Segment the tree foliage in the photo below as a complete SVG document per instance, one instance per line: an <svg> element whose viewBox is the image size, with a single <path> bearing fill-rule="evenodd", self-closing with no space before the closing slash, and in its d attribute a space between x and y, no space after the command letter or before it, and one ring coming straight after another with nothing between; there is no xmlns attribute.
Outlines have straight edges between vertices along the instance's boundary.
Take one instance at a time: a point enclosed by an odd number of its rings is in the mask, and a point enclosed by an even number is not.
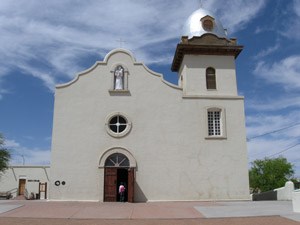
<svg viewBox="0 0 300 225"><path fill-rule="evenodd" d="M9 161L11 157L10 151L5 147L4 142L5 140L2 134L0 132L0 172L4 172L8 167Z"/></svg>
<svg viewBox="0 0 300 225"><path fill-rule="evenodd" d="M294 173L293 166L292 164L288 162L286 158L282 157L272 159L266 158L262 160L256 160L250 164L253 164L249 171L250 187L255 190L259 190L263 192L272 190L284 186L287 181L291 179Z"/></svg>

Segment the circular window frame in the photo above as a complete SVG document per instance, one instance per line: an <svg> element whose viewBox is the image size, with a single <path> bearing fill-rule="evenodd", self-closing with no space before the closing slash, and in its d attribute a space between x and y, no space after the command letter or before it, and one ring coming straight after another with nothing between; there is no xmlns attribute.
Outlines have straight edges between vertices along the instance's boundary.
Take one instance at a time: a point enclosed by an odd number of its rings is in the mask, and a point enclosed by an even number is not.
<svg viewBox="0 0 300 225"><path fill-rule="evenodd" d="M132 123L128 116L126 114L119 112L115 112L110 114L106 117L105 125L107 133L111 136L117 138L123 137L127 135L130 131L132 126ZM126 128L120 132L114 132L110 127L111 123L110 121L115 117L121 117L125 119L126 123Z"/></svg>

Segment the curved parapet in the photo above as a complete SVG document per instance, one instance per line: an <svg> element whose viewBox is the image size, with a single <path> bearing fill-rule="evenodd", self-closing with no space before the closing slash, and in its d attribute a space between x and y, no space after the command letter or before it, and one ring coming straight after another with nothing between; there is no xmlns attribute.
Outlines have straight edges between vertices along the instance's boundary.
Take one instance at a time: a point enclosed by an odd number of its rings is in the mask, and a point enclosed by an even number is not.
<svg viewBox="0 0 300 225"><path fill-rule="evenodd" d="M111 51L106 55L103 61L96 61L95 64L86 70L83 71L77 74L76 75L74 79L66 83L57 85L56 86L57 89L62 88L69 86L79 80L80 77L85 75L94 70L97 66L102 65L107 65L111 57L112 57L117 54L123 54L128 55L128 56L131 60L133 64L134 65L138 65L143 66L143 67L146 71L152 75L156 76L161 78L161 81L170 87L177 89L181 89L180 87L171 83L167 81L163 78L163 74L155 72L148 68L145 64L140 62L136 62L136 60L133 54L129 51L125 49L119 48ZM127 66L122 64L122 66L126 68L126 67Z"/></svg>

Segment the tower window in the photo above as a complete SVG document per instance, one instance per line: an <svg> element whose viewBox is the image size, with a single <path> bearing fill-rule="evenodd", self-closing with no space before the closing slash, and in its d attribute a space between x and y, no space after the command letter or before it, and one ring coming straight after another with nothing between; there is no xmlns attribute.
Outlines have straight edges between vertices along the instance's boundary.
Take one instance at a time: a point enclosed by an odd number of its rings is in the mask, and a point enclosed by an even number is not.
<svg viewBox="0 0 300 225"><path fill-rule="evenodd" d="M215 111L209 111L207 112L208 120L208 135L211 136L220 136L221 134L221 111L217 110L213 110Z"/></svg>
<svg viewBox="0 0 300 225"><path fill-rule="evenodd" d="M208 19L205 19L204 21L203 19L202 26L205 31L212 31L213 29L214 24L212 20Z"/></svg>
<svg viewBox="0 0 300 225"><path fill-rule="evenodd" d="M206 129L206 135L207 133L206 139L227 139L226 128L225 109L221 107L208 107L210 108L206 108L206 122L207 126Z"/></svg>
<svg viewBox="0 0 300 225"><path fill-rule="evenodd" d="M211 67L210 67L206 69L206 83L207 89L210 89L215 90L216 88L216 78L215 69Z"/></svg>

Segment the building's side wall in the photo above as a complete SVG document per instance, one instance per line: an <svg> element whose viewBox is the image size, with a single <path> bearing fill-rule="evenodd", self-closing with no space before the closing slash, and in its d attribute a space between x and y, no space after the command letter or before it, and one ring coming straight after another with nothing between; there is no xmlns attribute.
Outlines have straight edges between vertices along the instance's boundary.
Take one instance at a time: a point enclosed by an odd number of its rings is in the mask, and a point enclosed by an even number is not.
<svg viewBox="0 0 300 225"><path fill-rule="evenodd" d="M39 182L43 183L47 183L47 184L49 188L49 183L50 167L48 166L10 166L0 177L0 192L9 192L15 197L18 195L19 191L19 183L20 179L24 179L26 180L25 187L25 192L27 196L25 197L29 197L32 193L36 194L39 193ZM45 196L41 196L42 199Z"/></svg>
<svg viewBox="0 0 300 225"><path fill-rule="evenodd" d="M156 134L151 133L151 128L141 128L143 136L147 138L142 139L149 142L147 153L139 151L134 154L139 164L137 174L137 185L140 192L140 196L136 196L138 201L144 198L147 200L203 200L226 199L249 199L247 163L247 157L244 125L240 121L240 116L243 112L243 100L230 101L232 100L224 101L198 100L186 99L180 105L182 114L173 113L171 116L166 110L159 108L163 111L161 121L157 126ZM205 117L206 113L205 109L209 106L218 106L226 109L226 121L227 139L205 139L207 126ZM145 148L142 143L139 149ZM168 132L172 133L170 136Z"/></svg>
<svg viewBox="0 0 300 225"><path fill-rule="evenodd" d="M243 98L226 100L210 99L182 98L182 91L167 85L140 64L134 64L131 57L123 52L119 52L110 56L107 65L101 64L69 86L56 89L52 145L50 198L54 200L103 200L103 180L104 172L103 168L98 168L100 158L105 151L113 147L121 147L126 149L134 156L137 163L134 201L175 200L204 200L227 199L248 199L248 180ZM205 138L207 133L206 108L211 106L217 106L226 109L226 119L227 139L209 140ZM107 132L105 126L106 117L113 112L125 113L132 122L132 129L127 136L120 138L111 137ZM112 75L111 70L118 62L127 66L129 73L128 78L129 94L112 94L108 91L111 87ZM55 186L54 181L66 181L65 185Z"/></svg>

